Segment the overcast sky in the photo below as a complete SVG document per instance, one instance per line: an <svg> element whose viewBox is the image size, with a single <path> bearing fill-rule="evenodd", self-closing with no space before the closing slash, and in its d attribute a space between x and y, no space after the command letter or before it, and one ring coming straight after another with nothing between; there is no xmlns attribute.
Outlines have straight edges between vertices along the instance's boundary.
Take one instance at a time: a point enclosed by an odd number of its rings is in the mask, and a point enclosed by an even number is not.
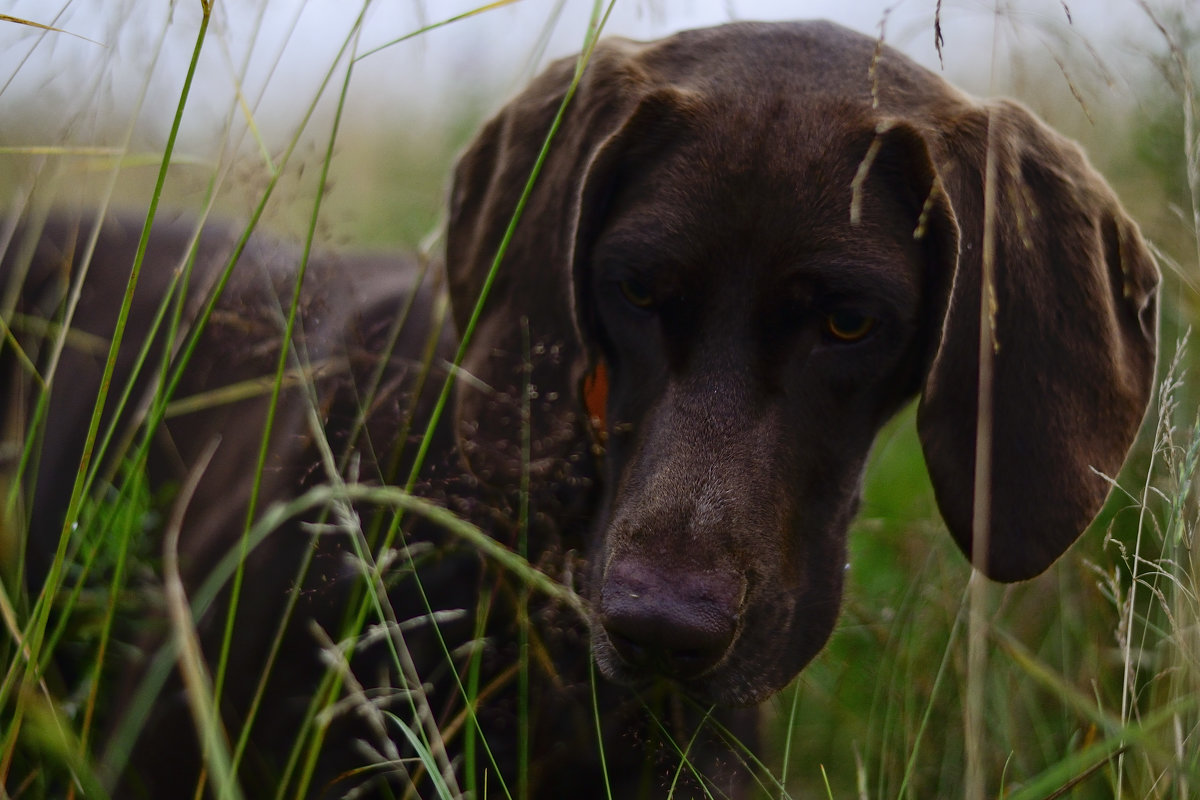
<svg viewBox="0 0 1200 800"><path fill-rule="evenodd" d="M941 21L945 42L943 67L933 43L934 0L619 0L606 32L649 39L677 30L736 19L829 18L885 40L975 91L987 92L994 82L994 68L1015 45L1045 58L1048 79L1056 79L1055 60L1071 60L1062 53L1088 53L1079 69L1101 75L1095 83L1120 92L1123 56L1157 34L1137 0L943 0ZM194 45L200 17L200 0L23 0L0 4L0 12L65 29L66 35L0 22L0 139L9 144L30 135L67 136L133 108L149 73L147 100L160 136L169 120L161 104L174 104ZM593 5L589 0L521 0L386 48L356 64L350 108L354 119L429 119L469 98L494 108L549 58L579 50ZM212 28L205 42L194 98L189 105L193 146L206 135L203 121L233 114L239 75L244 74L243 94L268 136L286 136L328 72L363 6L352 0L216 0ZM391 42L423 26L483 5L485 0L379 0L369 5L357 52ZM1166 15L1170 8L1195 6L1194 0L1151 0L1150 5ZM43 115L71 118L71 130L50 131Z"/></svg>

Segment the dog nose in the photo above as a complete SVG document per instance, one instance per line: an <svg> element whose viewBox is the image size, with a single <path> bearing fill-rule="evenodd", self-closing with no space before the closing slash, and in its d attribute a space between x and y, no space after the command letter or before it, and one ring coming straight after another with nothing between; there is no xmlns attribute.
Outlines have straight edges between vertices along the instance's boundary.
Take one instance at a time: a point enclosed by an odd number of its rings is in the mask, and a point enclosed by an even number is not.
<svg viewBox="0 0 1200 800"><path fill-rule="evenodd" d="M735 575L654 570L634 561L623 561L611 564L604 580L599 606L600 621L617 654L631 666L656 672L669 677L686 679L699 676L719 663L731 646L736 634L738 611L744 591L741 579Z"/></svg>

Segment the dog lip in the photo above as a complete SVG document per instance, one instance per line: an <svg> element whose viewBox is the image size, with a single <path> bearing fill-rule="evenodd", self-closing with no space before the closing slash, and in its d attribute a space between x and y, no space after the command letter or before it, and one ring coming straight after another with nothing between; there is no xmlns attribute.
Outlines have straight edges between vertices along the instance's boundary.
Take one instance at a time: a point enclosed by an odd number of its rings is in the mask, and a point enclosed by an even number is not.
<svg viewBox="0 0 1200 800"><path fill-rule="evenodd" d="M675 681L686 683L699 679L719 668L724 659L724 653L718 661L714 662L709 654L700 649L665 651L650 645L643 644L620 634L609 632L608 638L609 643L623 664L634 670L643 671Z"/></svg>
<svg viewBox="0 0 1200 800"><path fill-rule="evenodd" d="M776 688L768 686L760 687L727 671L728 667L726 660L700 675L687 677L634 668L620 658L607 636L601 633L593 642L593 654L600 671L608 680L637 692L645 692L656 686L665 686L697 703L707 707L714 705L732 708L756 706L775 692Z"/></svg>
<svg viewBox="0 0 1200 800"><path fill-rule="evenodd" d="M721 674L734 649L732 645L716 663L689 670L690 663L681 663L678 656L664 658L649 650L640 659L635 652L633 658L626 658L633 650L647 650L643 646L631 641L621 641L622 637L606 630L598 619L594 619L592 627L592 654L599 671L609 680L636 690L644 689L663 681L701 703L729 705L729 693L720 686L723 682ZM732 705L743 705L735 701ZM702 654L697 660L705 659Z"/></svg>

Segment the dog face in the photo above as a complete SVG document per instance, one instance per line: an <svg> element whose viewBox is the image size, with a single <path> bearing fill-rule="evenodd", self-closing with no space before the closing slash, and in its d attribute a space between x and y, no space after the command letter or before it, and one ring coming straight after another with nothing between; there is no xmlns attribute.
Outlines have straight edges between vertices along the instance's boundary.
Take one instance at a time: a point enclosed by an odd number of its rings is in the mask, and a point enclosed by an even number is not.
<svg viewBox="0 0 1200 800"><path fill-rule="evenodd" d="M854 513L863 464L875 432L916 387L926 247L912 238L922 206L871 181L862 218L852 224L848 214L855 172L873 137L869 127L859 131L857 152L835 141L812 142L805 158L781 163L775 157L799 131L802 120L743 120L760 128L744 140L725 136L727 120L717 115L690 123L702 127L691 142L684 130L671 151L650 157L610 196L603 212L586 209L603 226L594 243L580 241L575 278L586 339L596 342L609 382L607 455L592 584L598 586L595 655L607 674L631 681L652 671L670 675L702 696L742 705L787 682L829 636L840 600L845 531ZM688 170L716 154L728 171ZM803 188L825 187L811 199Z"/></svg>
<svg viewBox="0 0 1200 800"><path fill-rule="evenodd" d="M629 684L664 675L706 702L754 704L785 685L823 646L837 617L845 560L845 535L858 501L863 467L877 429L911 397L921 396L918 425L938 502L952 534L976 566L994 578L1016 581L1044 570L1074 540L1103 503L1107 484L1091 468L1115 474L1145 410L1153 371L1157 274L1136 229L1077 150L1012 103L979 104L872 40L822 23L726 26L645 45L618 41L599 47L566 111L521 219L507 235L518 197L571 83L574 61L557 64L489 124L459 163L446 256L456 317L463 329L503 240L508 241L464 366L491 390L460 392L457 414L472 435L463 450L480 478L502 485L529 469L536 479L554 479L556 464L579 465L578 441L590 441L584 379L603 375L603 451L588 556L594 654L606 675ZM529 463L496 405L520 395L525 379L536 389Z"/></svg>

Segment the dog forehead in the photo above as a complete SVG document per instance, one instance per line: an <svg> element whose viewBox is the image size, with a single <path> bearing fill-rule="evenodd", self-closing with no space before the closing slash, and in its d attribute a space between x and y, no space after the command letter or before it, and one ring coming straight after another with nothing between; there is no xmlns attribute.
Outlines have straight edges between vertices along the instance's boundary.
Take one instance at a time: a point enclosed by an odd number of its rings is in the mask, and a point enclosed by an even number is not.
<svg viewBox="0 0 1200 800"><path fill-rule="evenodd" d="M893 262L903 257L911 237L912 226L876 186L855 187L855 179L874 132L861 126L841 137L815 133L798 125L775 124L764 114L752 125L741 127L742 137L723 137L728 120L709 125L703 118L652 159L640 162L636 173L627 174L607 208L595 254L601 268L616 263L671 267L699 278L701 272L780 275L803 276L828 262L850 269L858 262ZM860 217L851 213L858 192Z"/></svg>
<svg viewBox="0 0 1200 800"><path fill-rule="evenodd" d="M885 61L908 66L903 56L880 44L878 40L824 20L768 23L745 22L684 31L657 41L640 43L630 50L631 43L623 40L618 45L637 73L659 84L666 83L702 93L725 90L744 91L766 84L786 85L794 93L813 94L832 93L843 97L854 96L870 101L877 76L873 69Z"/></svg>
<svg viewBox="0 0 1200 800"><path fill-rule="evenodd" d="M874 116L912 113L919 117L953 110L970 99L938 76L879 39L821 20L788 22L744 22L679 32L663 39L644 43L610 38L597 50L605 64L594 73L599 81L624 87L636 95L670 88L695 98L729 98L735 107L753 108L755 95L774 93L794 100L797 108L827 109L832 101ZM814 116L814 121L836 130L839 118Z"/></svg>

